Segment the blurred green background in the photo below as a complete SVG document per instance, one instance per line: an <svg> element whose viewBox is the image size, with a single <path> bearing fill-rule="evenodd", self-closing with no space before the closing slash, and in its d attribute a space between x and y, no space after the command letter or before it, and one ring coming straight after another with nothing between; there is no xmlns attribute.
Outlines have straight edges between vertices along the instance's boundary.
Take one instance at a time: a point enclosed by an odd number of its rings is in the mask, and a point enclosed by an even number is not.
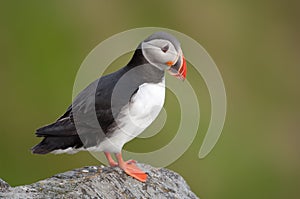
<svg viewBox="0 0 300 199"><path fill-rule="evenodd" d="M300 136L299 132L300 94L299 90L300 58L300 22L299 1L211 1L207 2L197 1L87 1L71 0L33 1L0 1L0 57L1 61L0 74L0 88L1 92L0 105L0 177L14 186L31 183L58 173L83 166L101 164L86 151L72 155L32 155L28 150L40 140L33 135L37 127L55 120L71 102L73 83L81 63L86 56L97 44L114 34L131 28L153 26L169 28L185 33L203 45L217 64L223 77L227 92L228 108L226 123L222 135L213 151L204 159L198 159L198 152L208 126L210 114L210 104L207 90L201 77L190 67L188 73L188 79L198 90L201 112L200 128L197 136L188 151L168 168L180 173L187 181L195 193L203 199L238 198L300 198ZM168 117L166 126L160 134L148 140L137 139L126 145L126 149L137 151L157 149L172 139L176 127ZM178 110L177 103L169 91L165 105L167 110ZM159 143L159 135L163 142Z"/></svg>

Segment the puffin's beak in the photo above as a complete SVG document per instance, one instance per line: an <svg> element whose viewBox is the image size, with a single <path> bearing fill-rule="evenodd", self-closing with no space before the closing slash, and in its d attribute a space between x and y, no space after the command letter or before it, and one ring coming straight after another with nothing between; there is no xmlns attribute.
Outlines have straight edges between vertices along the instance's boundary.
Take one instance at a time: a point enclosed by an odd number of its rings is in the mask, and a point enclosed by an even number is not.
<svg viewBox="0 0 300 199"><path fill-rule="evenodd" d="M178 60L175 64L171 64L173 65L166 63L171 67L168 70L169 73L179 79L184 80L185 80L186 76L187 69L186 66L186 61L183 55L181 55Z"/></svg>

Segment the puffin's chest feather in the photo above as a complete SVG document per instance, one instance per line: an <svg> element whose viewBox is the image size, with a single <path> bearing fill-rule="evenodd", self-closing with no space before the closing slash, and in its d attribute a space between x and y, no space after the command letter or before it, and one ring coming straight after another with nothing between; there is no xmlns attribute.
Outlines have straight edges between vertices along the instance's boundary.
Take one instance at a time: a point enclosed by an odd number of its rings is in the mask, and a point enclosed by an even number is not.
<svg viewBox="0 0 300 199"><path fill-rule="evenodd" d="M144 83L146 84L141 85L135 95L131 99L129 103L122 109L121 113L121 117L116 119L116 123L117 123L119 128L120 128L129 134L133 134L134 136L138 136L134 132L138 131L138 134L150 125L158 115L164 103L165 95L165 87L164 82L156 84ZM129 131L135 131L133 132L127 132ZM133 130L136 128L138 130Z"/></svg>
<svg viewBox="0 0 300 199"><path fill-rule="evenodd" d="M129 112L132 117L143 117L150 114L154 111L158 109L160 110L162 107L164 102L165 96L165 87L164 83L161 83L157 84L144 84L139 87L139 89L136 94L132 97L130 102L129 105Z"/></svg>
<svg viewBox="0 0 300 199"><path fill-rule="evenodd" d="M110 135L107 139L100 143L99 150L104 151L117 152L121 150L124 144L131 140L143 132L155 119L158 115L160 111L163 106L165 97L165 86L164 79L161 83L155 84L146 83L140 86L138 90L131 100L127 105L123 107L119 115L115 120L116 124L113 130Z"/></svg>

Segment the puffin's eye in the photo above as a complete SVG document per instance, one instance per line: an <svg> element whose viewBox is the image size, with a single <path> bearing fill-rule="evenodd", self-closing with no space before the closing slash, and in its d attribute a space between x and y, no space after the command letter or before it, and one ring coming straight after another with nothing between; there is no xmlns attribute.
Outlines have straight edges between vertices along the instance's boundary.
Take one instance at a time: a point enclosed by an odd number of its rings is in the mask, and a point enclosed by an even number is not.
<svg viewBox="0 0 300 199"><path fill-rule="evenodd" d="M165 46L160 49L165 53L167 52L169 48L169 44L166 44Z"/></svg>

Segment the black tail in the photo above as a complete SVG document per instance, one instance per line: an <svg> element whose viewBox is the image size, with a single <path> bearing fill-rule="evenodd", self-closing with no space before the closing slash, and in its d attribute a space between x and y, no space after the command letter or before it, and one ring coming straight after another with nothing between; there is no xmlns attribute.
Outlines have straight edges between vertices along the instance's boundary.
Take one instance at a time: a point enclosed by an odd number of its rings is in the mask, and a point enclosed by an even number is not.
<svg viewBox="0 0 300 199"><path fill-rule="evenodd" d="M55 136L53 137L70 136L77 135L75 126L70 120L66 119L62 120L60 120L48 125L42 127L36 130L36 134L39 138L40 137Z"/></svg>
<svg viewBox="0 0 300 199"><path fill-rule="evenodd" d="M31 149L32 153L37 154L46 154L51 152L55 150L62 149L62 150L65 149L70 148L68 147L79 148L83 146L83 145L78 135L73 135L75 136L61 137L46 137L38 144Z"/></svg>
<svg viewBox="0 0 300 199"><path fill-rule="evenodd" d="M79 148L83 146L83 145L76 131L75 125L72 123L70 119L66 118L64 118L53 123L40 128L36 131L36 135L39 137L44 137L42 141L31 149L32 153L41 154L46 154L59 149L66 149L70 147L75 148Z"/></svg>

